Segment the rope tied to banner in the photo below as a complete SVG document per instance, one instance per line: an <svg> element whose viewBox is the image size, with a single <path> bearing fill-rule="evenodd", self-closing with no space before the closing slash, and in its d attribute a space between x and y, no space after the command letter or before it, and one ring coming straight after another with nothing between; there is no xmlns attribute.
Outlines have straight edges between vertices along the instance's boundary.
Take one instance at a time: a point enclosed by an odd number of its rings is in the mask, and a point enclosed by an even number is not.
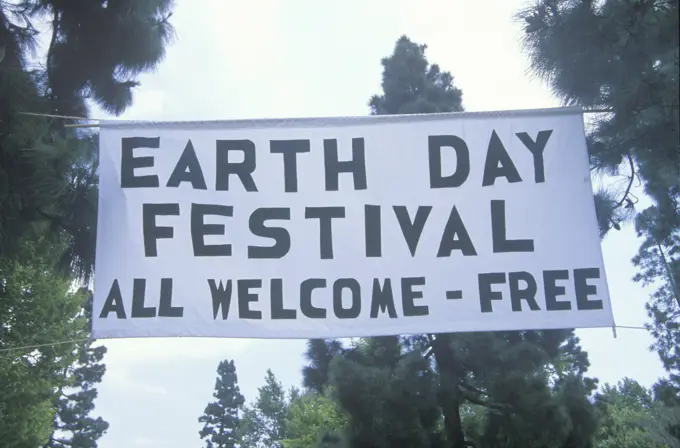
<svg viewBox="0 0 680 448"><path fill-rule="evenodd" d="M45 347L49 347L59 345L92 341L92 339L88 338L78 338L69 340L46 343L8 347L0 348L0 353L6 353L14 351L19 351L32 350ZM637 330L646 330L646 328L641 326L615 325L614 329L618 328L622 329ZM3 356L3 358L8 358L12 356Z"/></svg>
<svg viewBox="0 0 680 448"><path fill-rule="evenodd" d="M88 121L90 122L95 121L100 122L105 120L97 118L51 114L27 112L19 112L19 114L30 116L50 118L79 121ZM63 127L70 128L96 128L100 127L100 123L66 123ZM615 109L583 109L582 114L598 114L613 113ZM154 125L155 121L136 121L135 123L139 125L144 124ZM479 113L477 112L457 112L460 113Z"/></svg>

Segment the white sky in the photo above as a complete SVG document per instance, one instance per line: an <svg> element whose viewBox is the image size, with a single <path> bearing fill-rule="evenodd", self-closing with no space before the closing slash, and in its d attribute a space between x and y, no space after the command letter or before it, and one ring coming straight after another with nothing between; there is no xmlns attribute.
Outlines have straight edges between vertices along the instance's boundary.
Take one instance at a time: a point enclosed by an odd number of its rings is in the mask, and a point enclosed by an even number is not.
<svg viewBox="0 0 680 448"><path fill-rule="evenodd" d="M511 17L526 2L514 0L443 0L439 1L361 0L326 1L312 0L261 1L231 0L178 0L172 20L178 36L157 72L143 76L132 108L121 118L152 120L179 120L366 115L369 96L380 92L381 58L390 55L397 39L404 33L416 42L428 44L428 60L453 73L455 85L463 90L463 105L469 111L551 107L559 105L544 84L527 76L527 61L519 46L519 27ZM99 389L96 412L112 425L100 443L100 448L139 447L187 448L200 446L198 417L211 398L218 362L224 358L235 359L241 388L247 399L252 400L269 367L286 386L300 385L305 341L202 339L138 339L108 341L107 372ZM647 350L652 341L645 331L620 329L615 340L610 329L578 331L592 364L590 374L605 382L615 382L627 375L649 387L663 372L656 355ZM607 273L617 325L641 326L646 320L644 305L648 293L630 280L635 272L630 262L638 245L631 225L607 237L603 244Z"/></svg>

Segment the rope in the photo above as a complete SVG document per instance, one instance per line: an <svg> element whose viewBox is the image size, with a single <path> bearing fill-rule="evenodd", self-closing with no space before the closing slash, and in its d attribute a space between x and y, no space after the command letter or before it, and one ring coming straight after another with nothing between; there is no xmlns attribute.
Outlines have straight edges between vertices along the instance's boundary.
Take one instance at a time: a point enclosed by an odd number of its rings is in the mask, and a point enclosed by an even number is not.
<svg viewBox="0 0 680 448"><path fill-rule="evenodd" d="M19 112L19 114L24 115L42 117L54 118L63 119L77 120L94 121L100 121L97 119L84 117L72 116L61 115L51 114L36 113L26 112Z"/></svg>
<svg viewBox="0 0 680 448"><path fill-rule="evenodd" d="M97 118L82 117L53 114L49 114L26 112L20 112L20 114L33 116L53 118L68 120L91 121L104 121ZM63 125L68 128L77 128L100 127L99 123L72 123ZM607 113L612 112L614 109L582 109L582 114ZM514 111L495 111L496 112L485 112L491 114L510 113ZM456 114L483 114L484 112L459 112ZM538 110L530 110L526 111L520 110L513 112L538 112L542 110L536 109ZM158 123L151 121L142 121L140 122L136 122L136 124L144 123L151 124ZM350 118L363 118L364 116L360 117L347 117ZM553 109L565 109L563 108L550 108ZM119 121L124 122L124 119ZM383 119L385 116L381 116Z"/></svg>
<svg viewBox="0 0 680 448"><path fill-rule="evenodd" d="M0 353L12 351L17 350L26 350L65 344L83 342L88 340L88 338L79 338L81 339L76 339L56 342L39 344L32 345L28 345L4 348L0 348ZM642 330L646 330L646 327L636 326L616 325L615 328L626 329Z"/></svg>
<svg viewBox="0 0 680 448"><path fill-rule="evenodd" d="M28 112L18 112L24 115L44 117L75 120L90 121L102 121L101 119L95 118L75 116L71 116L55 114L36 113ZM599 113L603 113L612 112L613 109L585 109L581 112L584 114Z"/></svg>
<svg viewBox="0 0 680 448"><path fill-rule="evenodd" d="M88 338L78 338L80 339L75 339L63 341L47 343L40 344L19 346L6 348L0 348L0 353L13 351L18 350L23 350L40 348L73 343L83 342L88 340Z"/></svg>

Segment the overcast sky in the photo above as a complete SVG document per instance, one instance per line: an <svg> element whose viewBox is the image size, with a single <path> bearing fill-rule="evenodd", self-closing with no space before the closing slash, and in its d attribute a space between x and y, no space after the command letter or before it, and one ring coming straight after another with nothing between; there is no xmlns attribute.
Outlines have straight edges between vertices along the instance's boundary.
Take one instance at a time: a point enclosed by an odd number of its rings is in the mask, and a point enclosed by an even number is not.
<svg viewBox="0 0 680 448"><path fill-rule="evenodd" d="M511 17L526 2L514 0L443 0L439 1L361 0L326 1L312 0L261 1L232 0L178 0L172 20L178 36L156 73L142 76L133 107L122 118L145 120L186 120L361 115L368 114L367 102L371 95L380 92L381 58L390 55L397 39L404 33L416 42L428 44L427 58L453 74L455 85L463 90L463 106L470 111L541 108L560 105L543 83L526 76L527 62L519 43L519 27ZM188 448L201 446L197 419L212 396L218 361L227 358L235 360L242 392L252 400L269 367L286 386L299 385L305 341L205 339L139 339L108 341L107 372L99 389L96 412L112 425L99 444L101 448L138 447ZM590 374L610 383L629 376L648 386L663 373L656 355L648 351L651 340L645 331L620 329L615 340L611 328L578 331L592 364ZM638 244L630 224L607 237L602 246L617 325L641 326L645 320L644 304L648 293L630 280L635 272L630 262Z"/></svg>

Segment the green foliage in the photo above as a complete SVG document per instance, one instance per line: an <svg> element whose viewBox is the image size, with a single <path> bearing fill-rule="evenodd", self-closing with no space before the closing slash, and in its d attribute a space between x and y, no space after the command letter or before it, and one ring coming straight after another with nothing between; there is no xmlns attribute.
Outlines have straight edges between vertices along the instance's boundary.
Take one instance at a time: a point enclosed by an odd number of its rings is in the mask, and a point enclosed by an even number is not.
<svg viewBox="0 0 680 448"><path fill-rule="evenodd" d="M587 397L589 392L579 377L569 376L561 381L553 388L547 387L543 381L536 382L533 389L523 388L521 397L517 397L509 412L499 411L487 406L482 412L484 417L477 434L467 434L470 440L475 441L478 445L491 448L496 447L538 448L543 447L589 447L596 427L596 416L593 408Z"/></svg>
<svg viewBox="0 0 680 448"><path fill-rule="evenodd" d="M633 259L633 263L639 269L633 280L645 285L656 285L656 289L651 295L646 306L648 313L652 320L647 326L655 339L653 347L659 355L665 368L669 374L669 379L680 392L680 289L677 282L680 277L680 230L669 233L657 230L656 226L660 219L657 207L651 207L638 215L636 219L636 230L639 236L644 237L638 253Z"/></svg>
<svg viewBox="0 0 680 448"><path fill-rule="evenodd" d="M549 82L554 92L566 102L588 108L608 111L593 120L588 142L592 170L611 176L625 171L629 177L622 188L602 192L596 200L602 236L612 227L619 229L621 221L635 217L635 229L642 242L633 262L638 269L634 281L657 287L646 304L651 323L647 326L655 340L654 346L670 376L659 385L680 395L680 290L678 286L680 275L680 111L678 99L680 87L679 17L677 0L607 0L595 2L590 0L541 0L518 15L524 21L525 43L534 72ZM636 198L629 193L636 177L641 180L646 193L655 204L645 210L635 210Z"/></svg>
<svg viewBox="0 0 680 448"><path fill-rule="evenodd" d="M322 395L329 380L329 375L330 365L333 359L341 353L342 349L342 344L336 340L332 340L313 339L307 341L307 346L306 357L310 364L303 368L303 386Z"/></svg>
<svg viewBox="0 0 680 448"><path fill-rule="evenodd" d="M79 448L93 447L109 425L100 418L90 417L96 392L94 387L104 373L104 367L100 362L106 350L103 346L92 350L86 342L49 345L56 341L73 341L89 337L89 317L87 311L87 295L85 291L70 292L70 278L55 274L52 269L54 261L63 249L43 238L24 238L17 242L15 256L11 259L0 257L0 349L18 347L46 345L31 350L19 348L0 352L0 438L5 446L34 448L38 446L60 447L68 445ZM90 359L91 351L96 354Z"/></svg>
<svg viewBox="0 0 680 448"><path fill-rule="evenodd" d="M335 402L327 395L322 395L309 391L291 400L286 419L287 437L280 442L286 448L313 448L318 445L323 446L327 444L340 441L338 435L343 431L347 423L346 415L340 411Z"/></svg>
<svg viewBox="0 0 680 448"><path fill-rule="evenodd" d="M45 448L96 448L98 439L102 437L110 425L100 417L93 417L89 415L95 406L94 401L98 395L95 385L101 381L105 372L105 366L102 361L107 349L103 346L92 347L91 343L80 343L74 353L76 360L64 368L61 374L61 383L53 400L53 405L56 411L53 428L50 441Z"/></svg>
<svg viewBox="0 0 680 448"><path fill-rule="evenodd" d="M173 0L96 0L73 2L58 0L24 1L29 17L44 14L52 18L52 33L47 58L47 74L48 94L58 113L83 116L88 113L84 98L90 98L106 111L118 115L132 104L132 89L139 84L135 77L141 73L151 70L164 58L166 45L172 37L173 30L168 21Z"/></svg>
<svg viewBox="0 0 680 448"><path fill-rule="evenodd" d="M199 433L201 439L207 438L205 448L233 448L240 445L240 428L241 420L239 416L239 410L243 405L245 400L238 386L238 380L234 362L225 360L218 365L217 371L218 375L213 396L217 400L207 405L203 415L197 420L205 425Z"/></svg>
<svg viewBox="0 0 680 448"><path fill-rule="evenodd" d="M680 228L680 210L677 205L680 194L680 152L678 148L679 125L678 106L678 1L652 1L638 2L614 0L603 1L541 1L519 15L525 20L525 42L535 72L548 80L555 93L566 101L586 107L604 108L612 111L595 122L589 138L592 167L613 172L626 163L633 162L632 168L644 183L646 193L657 203L654 208L644 212L647 218L654 214L654 225L637 226L640 232L653 234L654 238L662 240ZM625 194L621 204L627 203Z"/></svg>
<svg viewBox="0 0 680 448"><path fill-rule="evenodd" d="M680 444L668 430L671 425L680 422L680 413L676 413L674 409L666 407L663 403L654 400L651 393L633 380L625 378L615 386L605 385L596 398L597 406L601 416L599 429L595 441L595 448L647 448L676 447Z"/></svg>
<svg viewBox="0 0 680 448"><path fill-rule="evenodd" d="M278 381L271 370L267 370L264 386L258 388L258 396L253 405L249 407L245 407L242 425L243 447L257 447L280 448L282 442L287 436L287 414L290 401L286 396L283 386ZM296 390L292 390L290 396L294 397L298 395Z"/></svg>
<svg viewBox="0 0 680 448"><path fill-rule="evenodd" d="M369 103L372 113L377 115L434 113L441 112L462 111L462 91L453 86L453 78L449 72L442 72L437 64L430 65L425 57L426 45L420 45L413 43L407 36L403 36L397 41L393 55L382 59L383 70L382 83L383 95L373 95Z"/></svg>
<svg viewBox="0 0 680 448"><path fill-rule="evenodd" d="M663 206L669 219L677 218L677 209L673 210L672 201L677 207L678 183L678 72L678 26L677 1L649 1L607 0L603 2L562 0L546 0L538 3L520 14L525 23L525 44L535 73L548 80L555 94L567 102L589 108L608 109L612 112L596 121L590 140L592 166L613 170L630 156L635 162L648 194Z"/></svg>
<svg viewBox="0 0 680 448"><path fill-rule="evenodd" d="M172 30L168 22L171 0L22 0L0 3L0 185L0 277L3 295L11 295L12 300L2 296L0 347L79 339L89 336L88 310L82 310L83 294L70 294L67 290L72 279L58 276L54 266L80 280L88 281L94 265L97 193L96 135L64 128L62 120L28 114L88 115L87 101L92 100L107 111L120 115L132 102L132 88L138 84L136 76L155 67L161 60ZM90 416L97 393L94 387L104 373L102 361L106 348L78 342L43 348L27 354L13 352L0 360L0 438L5 446L94 447L109 425L101 419ZM31 60L39 32L33 24L46 17L51 19L49 45L44 60Z"/></svg>
<svg viewBox="0 0 680 448"><path fill-rule="evenodd" d="M501 447L588 446L596 427L596 413L588 398L596 384L583 376L588 365L586 356L578 346L578 341L569 331L460 334L437 337L448 342L446 347L457 365L467 366L454 383L442 383L453 379L443 372L439 365L435 370L428 359L432 349L427 337L405 338L388 337L360 339L342 351L332 362L328 387L333 391L332 396L348 420L346 425L327 430L327 434L342 436L342 442L352 447L375 446L451 446L445 431L446 416L443 412L446 397L454 396L460 405L449 408L452 416L459 414L459 423L467 441L483 447Z"/></svg>
<svg viewBox="0 0 680 448"><path fill-rule="evenodd" d="M680 441L680 386L671 380L667 379L660 379L652 388L654 395L656 401L661 404L663 411L661 414L663 418L662 423L667 431L671 435L676 439L676 443Z"/></svg>
<svg viewBox="0 0 680 448"><path fill-rule="evenodd" d="M49 143L38 140L27 142L35 146L25 147L17 146L10 136L2 154L8 157L9 169L3 172L0 165L0 176L6 174L8 183L18 182L22 188L8 188L5 204L9 203L6 217L7 225L0 224L7 238L18 238L31 225L49 224L48 228L41 226L53 239L63 246L63 252L54 260L58 272L71 275L86 282L90 280L94 264L96 232L98 165L96 136L88 134L59 136L54 134ZM17 138L30 133L50 132L45 123L33 118L24 123L20 129L15 129ZM12 256L11 241L3 246L4 237L0 245L6 249L5 256ZM15 212L22 217L18 221Z"/></svg>
<svg viewBox="0 0 680 448"><path fill-rule="evenodd" d="M437 397L437 376L421 352L414 350L402 354L400 340L395 337L363 339L356 347L347 350L345 356L334 359L331 373L331 382L336 400L347 415L348 420L345 440L352 447L433 446L444 446L440 423L441 418Z"/></svg>
<svg viewBox="0 0 680 448"><path fill-rule="evenodd" d="M578 345L578 340L571 332L555 331L539 332L505 332L456 335L451 344L455 360L469 367L466 376L458 380L462 400L475 406L473 410L477 416L482 415L484 420L472 423L469 418L467 424L473 427L466 437L484 447L508 446L519 447L562 446L587 446L595 429L596 421L594 410L587 399L595 387L595 381L584 377L588 364L586 356Z"/></svg>
<svg viewBox="0 0 680 448"><path fill-rule="evenodd" d="M657 228L667 234L680 226L680 173L678 85L678 1L649 1L607 0L603 2L562 0L543 0L518 15L525 22L525 44L535 73L547 80L555 93L566 102L589 108L604 109L610 112L596 119L588 139L592 168L612 174L620 169L631 170L642 180L647 194L655 201L659 216ZM615 208L634 205L627 188L613 202ZM610 221L604 232L616 221Z"/></svg>
<svg viewBox="0 0 680 448"><path fill-rule="evenodd" d="M68 235L69 242L61 259L61 267L87 282L92 272L95 252L97 184L96 139L92 135L63 127L64 121L43 116L28 116L23 113L52 114L84 117L88 115L87 100L92 100L109 112L120 114L132 103L132 90L138 83L136 76L157 66L172 35L172 29L168 21L172 4L170 0L25 0L0 3L0 47L4 51L0 66L0 215L0 255L12 256L14 244L32 224L46 222L50 224L54 233ZM51 34L45 60L28 61L39 33L33 23L46 17L50 18Z"/></svg>

